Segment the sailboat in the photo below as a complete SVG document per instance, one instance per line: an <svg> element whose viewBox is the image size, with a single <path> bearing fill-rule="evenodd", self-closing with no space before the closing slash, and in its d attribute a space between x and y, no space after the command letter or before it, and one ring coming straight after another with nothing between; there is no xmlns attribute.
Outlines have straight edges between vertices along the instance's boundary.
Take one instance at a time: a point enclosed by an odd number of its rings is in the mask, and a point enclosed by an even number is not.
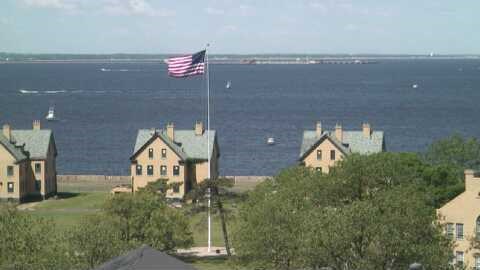
<svg viewBox="0 0 480 270"><path fill-rule="evenodd" d="M54 111L54 107L52 106L50 107L49 108L48 113L46 117L45 117L47 121L54 121L56 120Z"/></svg>
<svg viewBox="0 0 480 270"><path fill-rule="evenodd" d="M231 81L229 81L231 80L227 81L225 88L228 89L232 88L231 87Z"/></svg>

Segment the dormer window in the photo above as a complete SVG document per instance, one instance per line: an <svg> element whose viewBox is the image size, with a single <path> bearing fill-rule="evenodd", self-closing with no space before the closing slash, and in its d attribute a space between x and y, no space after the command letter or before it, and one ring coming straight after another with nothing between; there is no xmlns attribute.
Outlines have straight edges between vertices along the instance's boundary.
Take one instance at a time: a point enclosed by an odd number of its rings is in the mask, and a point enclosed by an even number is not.
<svg viewBox="0 0 480 270"><path fill-rule="evenodd" d="M161 156L162 158L166 158L167 156L167 149L165 148L164 147L161 151Z"/></svg>
<svg viewBox="0 0 480 270"><path fill-rule="evenodd" d="M153 159L154 155L154 151L153 148L149 148L148 151L148 155L149 159Z"/></svg>

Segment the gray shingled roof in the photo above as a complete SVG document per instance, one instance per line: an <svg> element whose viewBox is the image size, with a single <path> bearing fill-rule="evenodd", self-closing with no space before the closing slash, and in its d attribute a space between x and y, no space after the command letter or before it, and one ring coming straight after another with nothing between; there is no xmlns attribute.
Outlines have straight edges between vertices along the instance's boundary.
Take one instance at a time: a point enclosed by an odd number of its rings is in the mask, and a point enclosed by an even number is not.
<svg viewBox="0 0 480 270"><path fill-rule="evenodd" d="M202 134L204 135L196 136L194 130L175 130L175 138L174 143L166 134L165 130L140 129L138 132L134 148L133 155L134 155L156 134L164 141L183 159L202 159L207 160L209 156L211 157L213 150L216 133L214 130L210 130L210 147L207 155L207 130Z"/></svg>
<svg viewBox="0 0 480 270"><path fill-rule="evenodd" d="M162 252L156 250L146 245L144 245L123 255L115 258L94 269L95 270L154 270L197 270L194 267L179 260L174 257Z"/></svg>
<svg viewBox="0 0 480 270"><path fill-rule="evenodd" d="M335 137L333 132L328 131L324 132L320 138L316 138L316 131L306 130L303 135L303 139L300 151L300 159L308 152L312 150L311 149L318 141L327 137L336 143L342 145L343 149L342 150L347 153L351 153L368 154L382 152L383 150L384 139L384 135L383 131L373 131L370 138L365 138L362 131L343 131L343 141L341 144Z"/></svg>
<svg viewBox="0 0 480 270"><path fill-rule="evenodd" d="M11 153L17 162L20 161L21 161L27 158L27 153L24 153L20 147L15 144L10 142L3 134L0 134L0 144L4 146L7 150L7 151Z"/></svg>
<svg viewBox="0 0 480 270"><path fill-rule="evenodd" d="M48 154L49 143L52 136L52 131L47 129L42 129L40 130L12 130L11 132L12 136L16 142L17 146L18 145L26 144L24 149L30 153L30 159L46 159Z"/></svg>

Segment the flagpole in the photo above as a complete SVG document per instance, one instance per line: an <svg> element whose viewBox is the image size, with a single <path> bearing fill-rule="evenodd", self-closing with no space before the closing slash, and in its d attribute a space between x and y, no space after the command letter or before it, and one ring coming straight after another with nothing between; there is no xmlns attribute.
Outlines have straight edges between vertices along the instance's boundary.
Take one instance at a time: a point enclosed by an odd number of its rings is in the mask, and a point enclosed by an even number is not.
<svg viewBox="0 0 480 270"><path fill-rule="evenodd" d="M206 47L205 51L206 65L207 72L206 73L207 95L207 146L208 168L208 173L207 175L209 181L211 177L210 168L211 170L210 161L210 156L209 152L210 146L210 90L209 73L208 50L209 44L207 44ZM207 252L211 252L211 190L212 189L208 188L208 248Z"/></svg>

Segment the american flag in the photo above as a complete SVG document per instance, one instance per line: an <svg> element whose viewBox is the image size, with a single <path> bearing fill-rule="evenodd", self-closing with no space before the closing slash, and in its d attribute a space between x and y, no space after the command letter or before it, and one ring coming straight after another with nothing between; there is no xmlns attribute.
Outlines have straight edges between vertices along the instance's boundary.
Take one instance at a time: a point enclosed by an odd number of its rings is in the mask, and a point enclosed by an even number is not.
<svg viewBox="0 0 480 270"><path fill-rule="evenodd" d="M164 61L168 64L168 74L173 77L186 77L195 75L204 74L205 68L205 55L206 51L204 50L191 55L169 58Z"/></svg>

